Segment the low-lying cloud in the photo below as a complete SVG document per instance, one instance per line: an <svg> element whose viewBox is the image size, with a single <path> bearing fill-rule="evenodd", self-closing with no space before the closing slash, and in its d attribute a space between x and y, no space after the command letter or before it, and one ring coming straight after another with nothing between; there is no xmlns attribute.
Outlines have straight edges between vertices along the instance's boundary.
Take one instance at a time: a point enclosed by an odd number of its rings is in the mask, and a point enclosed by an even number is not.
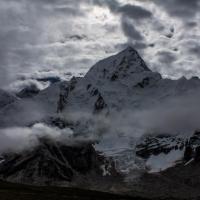
<svg viewBox="0 0 200 200"><path fill-rule="evenodd" d="M113 114L111 113L108 117L100 116L95 116L88 114L84 114L79 112L65 115L65 119L69 119L73 121L71 123L78 122L79 125L77 130L75 129L76 132L80 134L84 138L89 138L94 140L98 140L102 138L108 138L112 141L116 136L132 138L136 140L147 134L165 134L174 135L191 136L195 131L200 129L200 120L199 116L200 110L199 104L200 98L200 94L198 93L191 92L185 95L176 96L164 101L157 104L152 105L148 108L139 110L135 109L136 110L125 110Z"/></svg>
<svg viewBox="0 0 200 200"><path fill-rule="evenodd" d="M62 141L67 144L75 144L82 141L87 142L95 142L103 140L106 144L110 143L117 148L124 143L128 144L131 142L135 143L138 140L143 136L149 134L166 134L188 136L192 135L195 131L200 129L200 120L199 116L200 110L199 104L200 98L200 93L189 92L184 95L175 96L162 102L155 104L151 104L151 106L145 109L140 110L136 109L123 110L119 112L110 113L110 115L106 117L102 115L92 115L94 114L76 112L61 114L58 116L67 124L71 124L73 127L73 133L71 128L61 129L40 123L36 124L31 127L9 127L0 129L0 152L9 151L19 151L31 148L38 145L38 138L43 137L47 137L57 141ZM28 111L23 116L25 119L27 116L31 117ZM38 109L37 111L37 115L42 115ZM27 107L31 110L34 107ZM39 118L37 117L33 119Z"/></svg>
<svg viewBox="0 0 200 200"><path fill-rule="evenodd" d="M50 139L54 141L65 142L71 137L73 133L71 129L68 128L61 130L60 129L51 127L41 123L37 123L39 124L35 124L33 127L27 128L29 127L14 127L10 128L0 129L0 153L5 153L12 152L19 153L24 150L30 150L40 144L39 138L46 138Z"/></svg>

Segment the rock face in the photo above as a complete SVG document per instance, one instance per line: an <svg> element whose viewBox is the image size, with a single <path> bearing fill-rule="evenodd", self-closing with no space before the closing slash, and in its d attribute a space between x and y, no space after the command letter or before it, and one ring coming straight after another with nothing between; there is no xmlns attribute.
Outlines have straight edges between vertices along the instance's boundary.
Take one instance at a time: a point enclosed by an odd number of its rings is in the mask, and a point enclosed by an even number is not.
<svg viewBox="0 0 200 200"><path fill-rule="evenodd" d="M200 160L200 132L198 131L196 131L193 136L192 136L186 140L185 146L184 159L186 162L190 161L192 158L195 162L199 162Z"/></svg>
<svg viewBox="0 0 200 200"><path fill-rule="evenodd" d="M73 91L77 83L80 78L77 78L73 77L69 82L69 83L67 82L63 83L60 88L59 101L58 99L57 109L57 113L61 113L64 109L67 104L68 100L68 97L71 91Z"/></svg>
<svg viewBox="0 0 200 200"><path fill-rule="evenodd" d="M0 166L0 177L4 180L21 183L24 183L40 185L58 185L79 186L80 182L85 182L87 179L89 183L93 179L105 179L105 180L109 177L116 177L120 175L115 171L114 163L110 160L98 154L95 150L92 144L81 144L70 146L65 145L58 142L51 141L44 138L40 140L40 145L33 149L19 153L4 154Z"/></svg>
<svg viewBox="0 0 200 200"><path fill-rule="evenodd" d="M147 159L152 155L158 155L162 153L167 154L171 152L173 150L184 150L185 146L185 141L183 138L175 136L167 135L156 135L154 136L150 136L144 137L143 141L140 142L136 147L136 152L137 156Z"/></svg>
<svg viewBox="0 0 200 200"><path fill-rule="evenodd" d="M181 151L183 152L183 156L181 158L186 164L191 161L194 162L199 162L200 160L200 155L199 151L200 147L200 135L199 131L196 131L192 136L183 138L179 135L180 136L161 135L147 136L145 137L137 144L136 149L136 154L137 156L147 160L152 156L158 156L158 158L160 154L164 154L167 155L171 153L172 152Z"/></svg>

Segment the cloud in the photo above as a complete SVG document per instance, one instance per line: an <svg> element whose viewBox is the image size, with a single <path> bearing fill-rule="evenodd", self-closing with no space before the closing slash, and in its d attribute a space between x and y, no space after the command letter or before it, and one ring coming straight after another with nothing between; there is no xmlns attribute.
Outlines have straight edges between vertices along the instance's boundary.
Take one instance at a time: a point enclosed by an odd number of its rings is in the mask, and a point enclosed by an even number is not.
<svg viewBox="0 0 200 200"><path fill-rule="evenodd" d="M139 20L151 17L152 15L151 11L148 10L143 7L131 4L128 4L122 5L116 0L93 0L93 3L98 5L101 6L107 6L111 11L112 12L116 14L122 14L124 16L132 18L135 20Z"/></svg>
<svg viewBox="0 0 200 200"><path fill-rule="evenodd" d="M144 39L140 32L137 30L135 28L132 22L127 19L128 18L123 18L122 21L122 29L124 33L128 39L133 40L140 41Z"/></svg>
<svg viewBox="0 0 200 200"><path fill-rule="evenodd" d="M33 148L39 144L39 139L42 137L47 137L55 141L63 142L66 144L79 144L79 142L90 142L101 141L105 142L104 145L109 144L109 148L118 148L126 146L133 148L137 141L143 136L147 134L171 134L173 135L180 134L188 136L192 135L194 132L200 128L200 122L199 115L200 109L199 107L200 93L194 91L177 97L173 97L162 102L158 105L156 105L143 109L131 111L132 110L122 110L121 112L112 114L106 117L99 115L95 116L87 113L73 112L60 115L61 118L69 124L74 124L73 131L69 128L60 129L56 127L52 127L42 123L37 123L30 127L16 127L0 128L0 153L7 151L22 151L28 149ZM34 110L34 107L29 108Z"/></svg>
<svg viewBox="0 0 200 200"><path fill-rule="evenodd" d="M4 153L13 152L18 153L25 150L30 150L36 146L40 144L40 138L46 138L59 142L66 142L71 138L73 134L72 130L67 128L62 130L60 130L56 128L51 127L41 123L37 123L39 124L35 124L32 128L18 127L8 128L4 129L0 129L0 153Z"/></svg>
<svg viewBox="0 0 200 200"><path fill-rule="evenodd" d="M123 110L116 113L112 113L105 118L105 116L98 115L98 116L91 115L87 113L76 112L70 113L65 113L63 117L66 121L71 120L70 122L73 124L79 124L74 130L75 133L80 135L83 137L91 137L94 139L98 140L98 138L105 137L111 139L118 136L131 138L136 140L146 134L168 134L175 135L179 134L189 136L193 134L197 129L198 131L200 127L200 123L199 114L200 110L199 106L200 94L199 92L190 90L189 92L176 96L172 96L162 101L159 105L155 104L149 107L131 110ZM181 78L177 84L181 84L185 81Z"/></svg>
<svg viewBox="0 0 200 200"><path fill-rule="evenodd" d="M28 79L24 80L20 80L15 82L11 85L9 86L11 87L7 89L10 90L15 93L16 93L16 94L25 89L25 90L29 91L27 90L33 91L31 90L35 91L39 91L38 92L41 90L42 90L46 88L50 85L48 82L42 82L32 79Z"/></svg>
<svg viewBox="0 0 200 200"><path fill-rule="evenodd" d="M161 51L157 53L158 58L160 63L163 63L169 66L170 68L170 65L176 61L177 60L176 55L174 52L166 51Z"/></svg>
<svg viewBox="0 0 200 200"><path fill-rule="evenodd" d="M111 1L112 0L105 1L99 0L95 0L94 3L95 4L102 6L109 6L107 7L111 10L110 11L121 16L121 25L123 32L128 39L130 39L130 38L135 41L142 40L144 39L142 35L137 29L134 23L134 21L140 21L151 18L152 17L152 13L144 8L144 7L139 6L130 4L121 5L118 1L115 0ZM132 20L132 21L130 20L131 18Z"/></svg>
<svg viewBox="0 0 200 200"><path fill-rule="evenodd" d="M92 3L100 6L108 6L109 9L113 12L117 12L118 9L120 5L118 1L116 0L93 0Z"/></svg>
<svg viewBox="0 0 200 200"><path fill-rule="evenodd" d="M143 8L139 6L126 4L126 5L119 7L118 11L124 15L131 18L135 20L141 20L152 17L152 13L144 8Z"/></svg>
<svg viewBox="0 0 200 200"><path fill-rule="evenodd" d="M38 69L53 68L54 64L52 60L56 60L57 52L53 52L57 41L64 36L63 29L70 25L77 16L83 16L83 12L79 8L80 4L76 1L77 3L70 1L18 1L14 0L6 1L4 0L0 2L0 24L1 28L0 33L0 57L1 87L7 85L7 83L15 81L16 77L19 73L29 72L30 73ZM74 8L74 12L68 12L71 10ZM70 28L69 32L74 30ZM52 58L52 53L55 56Z"/></svg>
<svg viewBox="0 0 200 200"><path fill-rule="evenodd" d="M200 128L198 114L200 110L198 104L198 102L200 98L200 94L198 93L190 93L190 94L171 99L166 102L162 103L161 105L157 106L152 109L139 113L138 118L143 121L141 122L140 120L141 127L143 127L146 133L150 132L151 133L161 133L174 134L191 135L197 130Z"/></svg>
<svg viewBox="0 0 200 200"><path fill-rule="evenodd" d="M200 5L198 0L189 0L191 1L185 0L170 0L162 1L162 2L158 0L154 0L155 3L162 6L163 7L169 12L169 14L177 17L184 18L185 20L189 17L194 17L197 13L199 11Z"/></svg>
<svg viewBox="0 0 200 200"><path fill-rule="evenodd" d="M156 68L170 77L172 72L167 70L159 64L158 52L166 50L170 52L174 49L179 49L180 53L177 58L177 67L173 68L180 68L182 62L188 63L189 58L198 52L197 47L186 52L187 46L178 46L182 41L193 37L198 47L199 40L196 36L200 33L198 18L199 2L196 0L192 1L182 0L151 1L109 0L78 0L74 1L70 0L37 0L33 1L29 0L1 0L0 7L0 87L4 87L11 83L15 82L21 74L27 73L31 74L36 71L45 70L49 70L56 73L59 71L59 75L63 78L66 72L70 72L75 75L84 74L96 62L119 51L124 47L130 44L137 48L152 69ZM190 64L190 70L194 74L200 74L199 65L198 67L199 59L197 55ZM184 63L184 69L176 76L185 75L188 70ZM175 27L174 32L170 31L171 27ZM166 40L161 36L165 36L167 42L162 42Z"/></svg>

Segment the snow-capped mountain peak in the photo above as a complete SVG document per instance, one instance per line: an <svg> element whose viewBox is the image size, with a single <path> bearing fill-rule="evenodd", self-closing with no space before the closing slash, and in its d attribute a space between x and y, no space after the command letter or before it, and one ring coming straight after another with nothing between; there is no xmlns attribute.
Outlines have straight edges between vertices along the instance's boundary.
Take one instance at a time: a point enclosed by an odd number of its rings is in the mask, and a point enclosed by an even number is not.
<svg viewBox="0 0 200 200"><path fill-rule="evenodd" d="M116 110L124 109L130 106L134 100L133 95L138 92L137 90L148 88L155 84L162 79L161 75L159 73L151 71L146 65L144 61L140 56L137 51L130 47L117 54L103 60L94 65L85 76L85 77L78 81L73 91L70 91L67 96L68 100L66 106L68 110L65 112L69 112L79 107L82 112L94 112L97 110L102 110L106 108L107 112L110 108ZM148 90L144 90L143 92Z"/></svg>
<svg viewBox="0 0 200 200"><path fill-rule="evenodd" d="M87 74L85 78L90 79L96 78L100 78L104 80L106 79L111 81L115 81L119 79L126 79L127 77L132 75L146 72L147 73L151 73L151 71L146 65L144 61L140 56L137 51L130 47L129 47L117 54L106 59L102 60L92 67L90 71Z"/></svg>

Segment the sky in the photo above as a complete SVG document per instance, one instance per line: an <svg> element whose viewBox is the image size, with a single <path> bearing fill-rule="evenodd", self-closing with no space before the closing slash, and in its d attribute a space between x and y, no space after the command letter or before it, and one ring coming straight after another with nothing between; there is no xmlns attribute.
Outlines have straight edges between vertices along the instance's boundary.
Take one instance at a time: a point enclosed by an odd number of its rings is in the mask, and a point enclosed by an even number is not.
<svg viewBox="0 0 200 200"><path fill-rule="evenodd" d="M57 77L62 79L66 79L72 75L79 76L85 74L93 64L100 60L118 52L130 45L134 47L140 54L151 69L159 72L165 77L175 78L196 76L200 76L200 0L82 0L0 0L0 88L10 87L13 88L21 87L25 84L42 84L37 80L40 78Z"/></svg>

